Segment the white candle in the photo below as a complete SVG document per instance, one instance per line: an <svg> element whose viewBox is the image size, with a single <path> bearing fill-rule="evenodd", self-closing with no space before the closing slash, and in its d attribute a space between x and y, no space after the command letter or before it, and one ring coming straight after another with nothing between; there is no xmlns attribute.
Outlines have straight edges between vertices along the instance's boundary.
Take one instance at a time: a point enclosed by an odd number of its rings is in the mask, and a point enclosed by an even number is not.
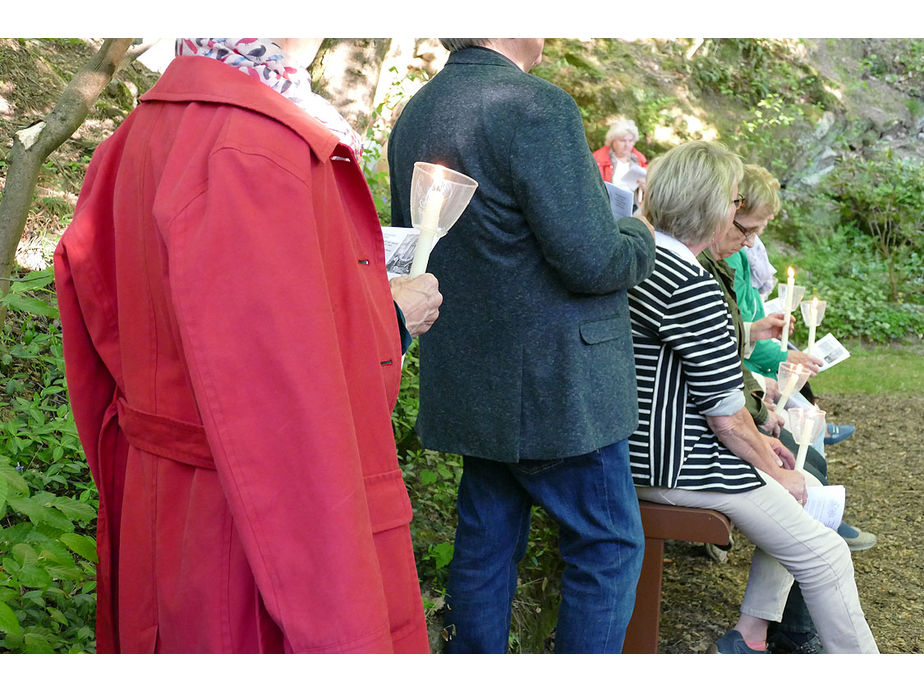
<svg viewBox="0 0 924 693"><path fill-rule="evenodd" d="M810 306L809 315L809 334L807 352L811 352L815 342L816 330L818 319L818 298L814 296Z"/></svg>
<svg viewBox="0 0 924 693"><path fill-rule="evenodd" d="M786 296L784 300L784 322L781 337L781 351L785 354L788 350L788 341L790 322L794 292L794 271L792 267L789 267L787 285Z"/></svg>
<svg viewBox="0 0 924 693"><path fill-rule="evenodd" d="M795 470L803 470L808 448L818 434L816 431L819 425L819 416L822 414L816 409L810 409L805 412L797 442L799 447L795 465Z"/></svg>
<svg viewBox="0 0 924 693"><path fill-rule="evenodd" d="M789 376L787 380L783 385L783 389L779 400L774 411L778 416L782 413L788 400L792 395L795 390L805 371L801 365L796 364L792 372Z"/></svg>
<svg viewBox="0 0 924 693"><path fill-rule="evenodd" d="M409 276L411 280L425 272L430 254L435 243L438 230L439 217L445 198L439 187L439 179L437 179L426 195L422 216L418 227L419 235Z"/></svg>
<svg viewBox="0 0 924 693"><path fill-rule="evenodd" d="M775 409L775 414L780 415L784 409L786 404L791 396L799 379L797 375L792 375L785 385Z"/></svg>

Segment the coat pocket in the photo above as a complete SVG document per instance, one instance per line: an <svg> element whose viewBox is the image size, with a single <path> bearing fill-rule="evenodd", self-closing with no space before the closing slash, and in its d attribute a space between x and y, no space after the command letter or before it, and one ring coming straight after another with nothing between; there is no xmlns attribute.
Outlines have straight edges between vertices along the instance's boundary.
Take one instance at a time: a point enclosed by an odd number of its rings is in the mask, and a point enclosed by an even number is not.
<svg viewBox="0 0 924 693"><path fill-rule="evenodd" d="M376 533L402 525L408 525L412 518L412 509L400 469L388 472L364 477L364 481L367 503L369 510L372 532Z"/></svg>
<svg viewBox="0 0 924 693"><path fill-rule="evenodd" d="M582 341L587 344L595 344L627 336L628 335L627 324L621 317L613 317L604 319L582 323L579 328Z"/></svg>

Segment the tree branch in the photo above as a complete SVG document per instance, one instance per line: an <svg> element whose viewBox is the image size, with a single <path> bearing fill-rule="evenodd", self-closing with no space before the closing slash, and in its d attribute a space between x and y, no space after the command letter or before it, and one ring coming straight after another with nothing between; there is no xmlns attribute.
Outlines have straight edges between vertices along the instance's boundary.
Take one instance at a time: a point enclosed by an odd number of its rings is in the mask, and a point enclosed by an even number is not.
<svg viewBox="0 0 924 693"><path fill-rule="evenodd" d="M8 168L3 193L0 199L0 297L7 293L14 263L16 249L21 238L32 202L34 190L42 164L48 156L73 134L85 119L102 91L111 80L133 42L131 38L109 38L104 41L98 50L73 77L55 106L45 119L16 133L8 159ZM5 319L5 311L0 307L0 323Z"/></svg>

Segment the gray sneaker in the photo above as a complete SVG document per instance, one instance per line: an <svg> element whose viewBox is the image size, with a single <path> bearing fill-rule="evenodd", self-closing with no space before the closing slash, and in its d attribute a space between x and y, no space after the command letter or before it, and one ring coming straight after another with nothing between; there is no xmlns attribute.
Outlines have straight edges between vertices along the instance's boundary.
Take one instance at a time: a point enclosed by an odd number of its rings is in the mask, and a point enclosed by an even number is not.
<svg viewBox="0 0 924 693"><path fill-rule="evenodd" d="M730 630L712 645L706 652L716 654L770 654L769 650L756 650L749 647L744 640L742 634L735 629Z"/></svg>
<svg viewBox="0 0 924 693"><path fill-rule="evenodd" d="M862 551L873 547L877 541L876 535L859 529L850 525L843 521L836 532L844 539L851 551Z"/></svg>

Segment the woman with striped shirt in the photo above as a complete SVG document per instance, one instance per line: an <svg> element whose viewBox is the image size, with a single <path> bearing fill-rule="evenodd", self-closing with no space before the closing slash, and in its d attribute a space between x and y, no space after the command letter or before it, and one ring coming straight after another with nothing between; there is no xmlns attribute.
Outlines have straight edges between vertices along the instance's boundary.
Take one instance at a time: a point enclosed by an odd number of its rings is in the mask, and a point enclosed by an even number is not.
<svg viewBox="0 0 924 693"><path fill-rule="evenodd" d="M678 146L651 163L644 212L656 229L656 267L650 277L629 291L639 404L639 426L629 441L632 470L639 498L658 503L714 509L725 513L756 546L739 622L711 648L719 653L766 653L767 623L780 620L793 578L799 582L826 652L879 652L860 607L849 549L836 533L804 513L808 485L819 484L811 475L794 470L794 458L778 440L759 432L745 406L742 371L732 319L718 284L695 259L716 234L728 231L741 200L736 199L743 168L739 158L717 143L691 142Z"/></svg>

